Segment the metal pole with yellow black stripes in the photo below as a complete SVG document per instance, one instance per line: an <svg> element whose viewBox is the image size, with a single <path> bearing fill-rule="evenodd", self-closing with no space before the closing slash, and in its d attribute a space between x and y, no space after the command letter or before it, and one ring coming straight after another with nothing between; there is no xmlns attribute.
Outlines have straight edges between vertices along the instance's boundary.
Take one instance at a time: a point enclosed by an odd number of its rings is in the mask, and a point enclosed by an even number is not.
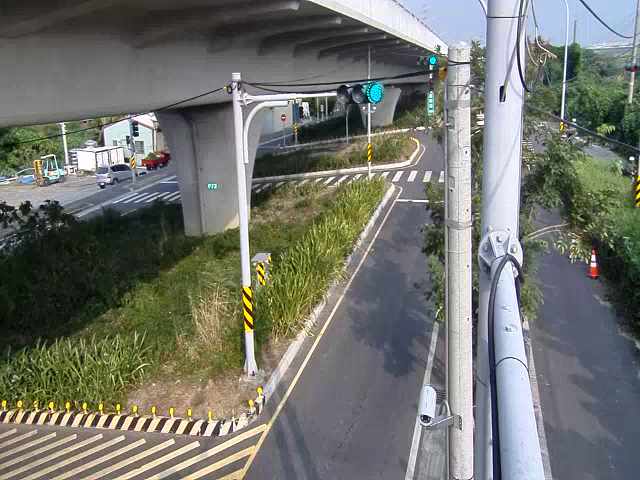
<svg viewBox="0 0 640 480"><path fill-rule="evenodd" d="M640 172L636 177L634 192L634 203L636 208L640 208Z"/></svg>
<svg viewBox="0 0 640 480"><path fill-rule="evenodd" d="M256 271L258 284L261 288L262 287L266 285L266 271L264 262L258 262L256 265Z"/></svg>

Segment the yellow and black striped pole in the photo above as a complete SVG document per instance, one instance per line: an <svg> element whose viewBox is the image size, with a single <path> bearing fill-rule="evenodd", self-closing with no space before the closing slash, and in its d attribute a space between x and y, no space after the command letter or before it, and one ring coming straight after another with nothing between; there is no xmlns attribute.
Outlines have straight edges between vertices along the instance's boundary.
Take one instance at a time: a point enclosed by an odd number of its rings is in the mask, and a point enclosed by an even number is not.
<svg viewBox="0 0 640 480"><path fill-rule="evenodd" d="M256 272L257 276L258 284L261 287L266 285L266 275L265 264L262 262L258 262L256 265Z"/></svg>
<svg viewBox="0 0 640 480"><path fill-rule="evenodd" d="M368 172L368 178L371 178L371 165L373 157L373 147L370 141L367 145L367 152Z"/></svg>
<svg viewBox="0 0 640 480"><path fill-rule="evenodd" d="M636 177L634 192L634 203L636 208L640 208L640 175L639 173Z"/></svg>
<svg viewBox="0 0 640 480"><path fill-rule="evenodd" d="M253 294L251 286L243 286L242 289L243 311L245 334L250 333L253 335L254 325L254 313Z"/></svg>

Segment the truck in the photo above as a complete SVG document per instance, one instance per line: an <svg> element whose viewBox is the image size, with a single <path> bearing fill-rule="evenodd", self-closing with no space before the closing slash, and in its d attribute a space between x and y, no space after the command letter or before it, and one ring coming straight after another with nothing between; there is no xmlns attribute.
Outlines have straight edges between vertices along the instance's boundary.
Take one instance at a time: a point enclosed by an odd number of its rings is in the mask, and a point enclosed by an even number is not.
<svg viewBox="0 0 640 480"><path fill-rule="evenodd" d="M159 152L154 152L150 153L147 157L142 160L142 166L147 168L147 170L156 170L154 169L165 167L168 163L170 159L170 153L165 151L161 151Z"/></svg>
<svg viewBox="0 0 640 480"><path fill-rule="evenodd" d="M94 172L100 167L108 167L112 165L127 163L125 153L124 147L120 146L110 146L106 147L92 147L73 149L73 158L77 159L77 166L79 171L88 172Z"/></svg>

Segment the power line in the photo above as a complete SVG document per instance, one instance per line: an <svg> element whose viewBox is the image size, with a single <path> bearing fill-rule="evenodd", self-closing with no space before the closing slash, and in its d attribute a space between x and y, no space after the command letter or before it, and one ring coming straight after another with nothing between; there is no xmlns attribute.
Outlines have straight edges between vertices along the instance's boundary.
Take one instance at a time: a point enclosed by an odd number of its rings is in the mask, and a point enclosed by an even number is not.
<svg viewBox="0 0 640 480"><path fill-rule="evenodd" d="M598 16L593 9L589 6L585 0L578 0L591 14L595 18L606 28L611 32L616 35L622 38L629 39L634 38L631 36L623 35L612 28L603 20Z"/></svg>

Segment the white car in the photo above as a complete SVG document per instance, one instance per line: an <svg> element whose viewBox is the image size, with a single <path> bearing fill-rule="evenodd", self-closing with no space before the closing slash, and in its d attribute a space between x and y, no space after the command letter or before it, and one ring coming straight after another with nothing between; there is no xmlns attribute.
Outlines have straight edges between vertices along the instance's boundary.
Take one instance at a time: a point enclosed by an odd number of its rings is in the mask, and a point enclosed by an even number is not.
<svg viewBox="0 0 640 480"><path fill-rule="evenodd" d="M96 174L96 180L99 187L103 189L108 185L114 185L120 182L130 180L132 179L132 170L128 164L119 164L106 167L98 167Z"/></svg>

